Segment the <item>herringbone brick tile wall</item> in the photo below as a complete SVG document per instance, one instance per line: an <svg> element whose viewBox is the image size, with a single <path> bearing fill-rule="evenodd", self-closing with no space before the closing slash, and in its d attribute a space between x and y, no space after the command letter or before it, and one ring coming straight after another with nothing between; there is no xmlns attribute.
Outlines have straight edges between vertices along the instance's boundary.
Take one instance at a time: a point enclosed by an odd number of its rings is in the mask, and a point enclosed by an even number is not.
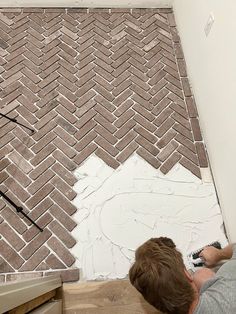
<svg viewBox="0 0 236 314"><path fill-rule="evenodd" d="M72 172L88 157L94 153L110 166L116 168L135 152L166 175L177 162L181 164L201 179L200 168L208 165L199 125L197 112L187 75L184 58L173 14L171 9L28 9L0 9L0 108L2 113L35 130L34 134L22 126L17 125L2 117L0 120L1 154L1 190L19 205L23 205L26 212L45 230L41 233L22 219L1 199L0 237L0 273L23 272L35 270L40 272L73 267L75 260L70 251L77 241L69 234L76 225L72 216L77 210L71 202L77 194L72 190L76 180Z"/></svg>

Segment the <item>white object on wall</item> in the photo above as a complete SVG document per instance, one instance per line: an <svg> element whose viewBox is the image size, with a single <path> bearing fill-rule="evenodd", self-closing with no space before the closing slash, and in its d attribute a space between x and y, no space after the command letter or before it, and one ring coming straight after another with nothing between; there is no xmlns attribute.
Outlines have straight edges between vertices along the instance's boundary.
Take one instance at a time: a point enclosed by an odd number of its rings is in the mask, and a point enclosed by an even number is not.
<svg viewBox="0 0 236 314"><path fill-rule="evenodd" d="M236 8L236 0L221 1L211 0L174 0L174 10L178 28L180 35L186 60L188 72L193 89L200 117L201 126L208 151L224 218L227 234L232 242L236 242L236 204L235 189L236 167L235 159L236 155L236 125L235 121L236 113L236 102L235 98L236 80L236 43L235 39L236 29L236 20L235 16ZM205 36L204 28L211 12L213 13L215 20L214 24L208 37Z"/></svg>
<svg viewBox="0 0 236 314"><path fill-rule="evenodd" d="M160 171L155 169L137 155L134 155L116 170L109 167L100 159L96 156L92 156L74 172L79 181L73 187L78 194L73 203L79 209L73 217L78 225L71 234L78 240L72 252L76 258L76 266L82 269L82 279L90 280L99 279L113 279L126 277L134 256L135 249L150 237L167 236L172 238L185 257L189 253L219 239L223 243L227 243L222 226L223 222L220 209L218 205L213 183L204 183L190 172L180 165L176 165L167 175L163 175Z"/></svg>
<svg viewBox="0 0 236 314"><path fill-rule="evenodd" d="M144 0L118 0L120 1L114 0L58 0L0 0L0 7L86 7L90 7L94 8L101 7L110 8L114 7L123 8L160 8L171 7L173 3L173 0Z"/></svg>

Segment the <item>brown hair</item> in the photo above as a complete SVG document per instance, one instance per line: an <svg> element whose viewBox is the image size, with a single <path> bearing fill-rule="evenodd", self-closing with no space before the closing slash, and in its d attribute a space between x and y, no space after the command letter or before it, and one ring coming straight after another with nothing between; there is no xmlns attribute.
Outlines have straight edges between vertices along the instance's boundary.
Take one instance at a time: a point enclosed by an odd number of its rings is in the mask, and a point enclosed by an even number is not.
<svg viewBox="0 0 236 314"><path fill-rule="evenodd" d="M132 284L143 296L145 299L157 309L165 313L184 314L188 313L190 306L194 299L194 291L184 272L185 268L181 253L176 248L172 240L168 238L160 237L162 238L152 238L139 247L136 251L135 256L135 262L129 272L129 277Z"/></svg>

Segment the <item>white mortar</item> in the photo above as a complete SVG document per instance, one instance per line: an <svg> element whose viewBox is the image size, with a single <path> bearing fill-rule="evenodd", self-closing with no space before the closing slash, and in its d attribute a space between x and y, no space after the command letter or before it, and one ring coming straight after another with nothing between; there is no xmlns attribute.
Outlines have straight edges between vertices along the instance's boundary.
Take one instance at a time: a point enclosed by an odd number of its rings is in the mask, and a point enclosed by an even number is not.
<svg viewBox="0 0 236 314"><path fill-rule="evenodd" d="M72 234L78 242L71 252L77 257L76 266L82 269L82 278L87 280L124 278L128 273L129 268L133 260L135 248L151 237L167 236L172 238L185 257L188 253L216 240L226 243L226 239L222 228L223 222L213 183L204 183L183 167L178 164L166 175L155 169L137 155L134 155L116 170L109 167L98 157L92 156L80 167L74 172L78 180L74 188L78 195L73 202L79 210L73 217L78 224Z"/></svg>

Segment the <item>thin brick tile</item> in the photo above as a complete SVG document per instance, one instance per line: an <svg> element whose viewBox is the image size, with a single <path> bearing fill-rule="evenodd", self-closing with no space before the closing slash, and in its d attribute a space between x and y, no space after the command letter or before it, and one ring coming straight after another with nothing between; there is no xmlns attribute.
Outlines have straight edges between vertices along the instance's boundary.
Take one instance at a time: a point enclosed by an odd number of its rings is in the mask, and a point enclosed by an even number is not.
<svg viewBox="0 0 236 314"><path fill-rule="evenodd" d="M13 164L11 164L7 167L7 171L13 178L14 176L14 180L15 180L21 185L24 187L27 187L31 182L31 180L17 167Z"/></svg>
<svg viewBox="0 0 236 314"><path fill-rule="evenodd" d="M20 281L29 279L38 278L42 277L43 276L43 272L32 272L28 273L30 272L25 273L19 272L20 273L7 274L6 277L6 282L15 281Z"/></svg>
<svg viewBox="0 0 236 314"><path fill-rule="evenodd" d="M45 276L50 276L55 275L60 276L63 283L70 282L77 282L79 280L80 276L80 270L78 269L66 269L68 270L52 271L45 272Z"/></svg>
<svg viewBox="0 0 236 314"><path fill-rule="evenodd" d="M13 178L8 178L4 183L13 194L19 199L23 202L25 202L30 196L30 194L25 191Z"/></svg>
<svg viewBox="0 0 236 314"><path fill-rule="evenodd" d="M113 146L111 144L101 137L97 137L95 140L95 143L106 151L112 156L115 157L118 153L119 151Z"/></svg>
<svg viewBox="0 0 236 314"><path fill-rule="evenodd" d="M199 163L200 167L203 168L207 168L208 166L208 161L206 153L206 150L204 144L200 142L198 142L196 143L196 147Z"/></svg>
<svg viewBox="0 0 236 314"><path fill-rule="evenodd" d="M186 97L188 97L192 96L191 87L190 89L189 80L186 78L182 78L181 80L182 82L184 93Z"/></svg>
<svg viewBox="0 0 236 314"><path fill-rule="evenodd" d="M72 218L63 211L60 207L55 204L53 204L49 211L50 211L51 215L55 217L68 231L72 231L76 226L77 225Z"/></svg>
<svg viewBox="0 0 236 314"><path fill-rule="evenodd" d="M34 208L28 215L29 215L29 217L35 221L49 209L53 204L53 203L48 197L44 199L43 200L43 201L35 207Z"/></svg>
<svg viewBox="0 0 236 314"><path fill-rule="evenodd" d="M51 199L57 203L60 207L64 209L64 211L70 215L74 214L76 211L77 210L75 206L64 197L61 193L56 190L54 190L50 195Z"/></svg>
<svg viewBox="0 0 236 314"><path fill-rule="evenodd" d="M56 239L58 238L52 237L53 238L49 239L47 243L48 245L55 253L67 266L71 266L74 264L75 260L74 256Z"/></svg>
<svg viewBox="0 0 236 314"><path fill-rule="evenodd" d="M145 129L143 127L139 126L135 126L134 130L149 141L150 142L153 144L157 141L156 137Z"/></svg>
<svg viewBox="0 0 236 314"><path fill-rule="evenodd" d="M55 161L51 156L47 158L39 165L33 170L30 172L29 177L34 180L36 180L41 174L45 172L45 170L51 167L55 162Z"/></svg>
<svg viewBox="0 0 236 314"><path fill-rule="evenodd" d="M76 167L75 163L71 160L65 155L61 152L61 151L57 150L53 153L53 157L66 168L70 171L72 171L76 169Z"/></svg>
<svg viewBox="0 0 236 314"><path fill-rule="evenodd" d="M67 183L57 176L55 176L51 181L51 182L53 185L55 187L62 193L70 200L73 200L76 196L77 195L75 191L68 185L67 184Z"/></svg>
<svg viewBox="0 0 236 314"><path fill-rule="evenodd" d="M49 228L52 232L55 236L56 235L67 248L71 248L76 244L76 240L72 237L68 231L56 221L55 220L50 223Z"/></svg>
<svg viewBox="0 0 236 314"><path fill-rule="evenodd" d="M138 136L135 140L138 144L148 151L154 156L156 156L159 152L159 150L148 141L144 138L142 136Z"/></svg>
<svg viewBox="0 0 236 314"><path fill-rule="evenodd" d="M16 250L17 251L21 250L25 245L25 243L8 224L4 223L1 223L0 226L0 232L1 236L5 238L8 243L12 243L11 244Z"/></svg>
<svg viewBox="0 0 236 314"><path fill-rule="evenodd" d="M99 147L96 151L96 155L100 158L109 166L115 169L119 167L120 164L112 157L110 155L100 148Z"/></svg>
<svg viewBox="0 0 236 314"><path fill-rule="evenodd" d="M68 145L62 140L58 137L53 140L53 144L60 150L68 157L72 159L76 154L76 151Z"/></svg>
<svg viewBox="0 0 236 314"><path fill-rule="evenodd" d="M160 161L152 155L146 150L144 148L140 147L139 149L138 147L137 153L145 160L155 168L158 169L161 165Z"/></svg>
<svg viewBox="0 0 236 314"><path fill-rule="evenodd" d="M48 266L52 269L61 269L66 268L65 264L62 263L54 254L50 254L46 259L45 261Z"/></svg>
<svg viewBox="0 0 236 314"><path fill-rule="evenodd" d="M14 151L9 155L9 159L26 174L30 172L33 168L25 159L23 159L21 155L20 155L15 151Z"/></svg>
<svg viewBox="0 0 236 314"><path fill-rule="evenodd" d="M42 245L44 243L50 238L51 234L51 232L46 229L36 237L25 247L24 248L20 253L23 258L28 260Z"/></svg>
<svg viewBox="0 0 236 314"><path fill-rule="evenodd" d="M161 160L163 162L177 149L178 145L173 139L157 156L159 160Z"/></svg>
<svg viewBox="0 0 236 314"><path fill-rule="evenodd" d="M5 260L0 257L0 273L3 273L14 272L14 270ZM0 275L3 276L4 276L4 279L2 276L2 280L1 278L0 282L4 282L5 281L5 275Z"/></svg>
<svg viewBox="0 0 236 314"><path fill-rule="evenodd" d="M181 156L178 152L174 152L163 164L160 168L161 172L164 172L162 173L167 174L175 165L181 158Z"/></svg>
<svg viewBox="0 0 236 314"><path fill-rule="evenodd" d="M128 144L138 135L132 130L117 143L116 148L118 148L121 152L127 145L128 147Z"/></svg>
<svg viewBox="0 0 236 314"><path fill-rule="evenodd" d="M198 167L194 164L188 159L187 159L184 157L182 157L180 161L180 164L186 168L196 176L200 179L201 179L201 173L199 167Z"/></svg>
<svg viewBox="0 0 236 314"><path fill-rule="evenodd" d="M186 102L188 111L190 118L197 118L198 116L198 115L195 102L193 97L186 97Z"/></svg>
<svg viewBox="0 0 236 314"><path fill-rule="evenodd" d="M123 162L129 158L138 147L137 143L133 142L131 143L118 155L117 159L119 162Z"/></svg>
<svg viewBox="0 0 236 314"><path fill-rule="evenodd" d="M13 209L10 209L10 208L6 206L1 212L1 215L8 224L16 230L19 234L23 234L27 229L27 228L23 220L15 213Z"/></svg>
<svg viewBox="0 0 236 314"><path fill-rule="evenodd" d="M196 118L192 118L191 121L192 128L195 141L202 141L202 137L200 128L199 124L199 120Z"/></svg>
<svg viewBox="0 0 236 314"><path fill-rule="evenodd" d="M54 175L54 172L51 170L49 169L46 171L41 175L37 178L37 180L32 183L27 189L28 192L32 195L34 194L41 188L49 181L51 180Z"/></svg>
<svg viewBox="0 0 236 314"><path fill-rule="evenodd" d="M50 250L44 246L42 246L37 252L33 254L29 260L18 270L22 272L25 271L31 271L35 269L48 255L50 252Z"/></svg>
<svg viewBox="0 0 236 314"><path fill-rule="evenodd" d="M54 188L49 182L48 184L44 185L41 189L36 192L37 193L26 202L26 206L30 209L32 209L34 207L46 197Z"/></svg>
<svg viewBox="0 0 236 314"><path fill-rule="evenodd" d="M23 236L24 240L28 242L29 242L39 234L40 234L40 230L33 225L23 234ZM41 217L37 220L37 224L44 230L47 225L53 220L53 217L48 213L44 213L46 214L39 216Z"/></svg>
<svg viewBox="0 0 236 314"><path fill-rule="evenodd" d="M49 133L47 134L42 138L34 145L31 147L33 148L31 148L34 153L37 154L46 146L51 142L53 141L53 139L57 136L53 133Z"/></svg>
<svg viewBox="0 0 236 314"><path fill-rule="evenodd" d="M42 149L38 154L37 152L37 155L31 159L31 163L33 166L37 166L39 164L45 159L55 150L56 150L56 147L52 144L51 143L49 144Z"/></svg>
<svg viewBox="0 0 236 314"><path fill-rule="evenodd" d="M76 182L77 181L73 174L70 172L64 167L59 163L55 163L57 164L53 165L51 169L57 174L66 182L71 186L73 186Z"/></svg>
<svg viewBox="0 0 236 314"><path fill-rule="evenodd" d="M19 269L21 265L22 265L24 261L15 250L8 245L4 240L0 240L0 250L1 254L6 261L15 269Z"/></svg>
<svg viewBox="0 0 236 314"><path fill-rule="evenodd" d="M185 146L189 149L194 153L196 153L196 149L194 144L193 141L190 140L184 136L180 134L177 134L175 138L176 141Z"/></svg>

